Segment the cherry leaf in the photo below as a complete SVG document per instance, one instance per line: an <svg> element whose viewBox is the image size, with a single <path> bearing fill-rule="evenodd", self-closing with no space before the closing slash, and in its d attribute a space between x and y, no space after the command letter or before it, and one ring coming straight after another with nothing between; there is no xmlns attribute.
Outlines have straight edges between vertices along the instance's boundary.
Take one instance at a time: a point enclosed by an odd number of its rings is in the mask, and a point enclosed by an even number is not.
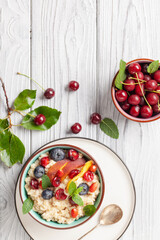
<svg viewBox="0 0 160 240"><path fill-rule="evenodd" d="M119 88L117 89L122 89L123 87L122 88L122 83L120 82L123 82L126 78L126 72L125 74L126 66L126 62L124 62L121 58L120 63L120 68L115 80L115 87Z"/></svg>
<svg viewBox="0 0 160 240"><path fill-rule="evenodd" d="M157 71L159 67L159 60L157 60L149 64L148 69L147 67L147 71L150 75L151 74Z"/></svg>
<svg viewBox="0 0 160 240"><path fill-rule="evenodd" d="M36 90L32 90L26 89L22 91L15 100L14 102L14 106L16 110L25 110L31 108L35 101L36 95Z"/></svg>
<svg viewBox="0 0 160 240"><path fill-rule="evenodd" d="M101 130L106 134L111 137L115 139L118 139L119 135L119 132L117 127L113 120L108 118L105 118L101 121L100 126Z"/></svg>

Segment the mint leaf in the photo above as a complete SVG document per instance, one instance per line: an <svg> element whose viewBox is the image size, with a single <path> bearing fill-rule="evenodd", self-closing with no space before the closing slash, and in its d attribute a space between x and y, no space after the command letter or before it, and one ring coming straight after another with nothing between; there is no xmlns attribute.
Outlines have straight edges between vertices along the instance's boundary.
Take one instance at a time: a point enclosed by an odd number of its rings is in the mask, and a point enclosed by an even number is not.
<svg viewBox="0 0 160 240"><path fill-rule="evenodd" d="M75 194L79 194L82 190L83 192L83 187L80 187L76 189L74 193Z"/></svg>
<svg viewBox="0 0 160 240"><path fill-rule="evenodd" d="M96 207L93 205L88 205L83 208L83 209L86 216L92 216L96 211Z"/></svg>
<svg viewBox="0 0 160 240"><path fill-rule="evenodd" d="M43 175L42 178L42 188L45 189L52 186L52 185L48 176L47 175Z"/></svg>
<svg viewBox="0 0 160 240"><path fill-rule="evenodd" d="M72 196L74 192L75 192L77 188L75 182L72 181L69 186L68 192L70 196L71 195Z"/></svg>
<svg viewBox="0 0 160 240"><path fill-rule="evenodd" d="M159 60L157 60L149 64L148 69L147 67L147 71L150 75L151 74L157 71L159 67Z"/></svg>
<svg viewBox="0 0 160 240"><path fill-rule="evenodd" d="M124 62L121 58L120 63L120 68L115 80L115 87L117 87L119 89L123 89L122 83L120 82L123 82L126 78L126 72L125 74L126 66L126 62Z"/></svg>
<svg viewBox="0 0 160 240"><path fill-rule="evenodd" d="M119 135L119 132L117 127L113 120L108 118L104 118L100 123L100 127L103 132L109 136L115 139L118 139Z"/></svg>
<svg viewBox="0 0 160 240"><path fill-rule="evenodd" d="M24 128L32 130L39 130L43 131L48 129L52 127L58 120L60 116L61 112L55 109L50 108L50 107L45 106L41 106L37 108L30 112L28 113L34 116L37 116L39 114L43 114L45 116L46 120L44 124L37 126L34 122L34 117L30 116L31 115L26 115L23 119L21 124Z"/></svg>
<svg viewBox="0 0 160 240"><path fill-rule="evenodd" d="M25 110L30 108L34 104L36 96L36 90L32 90L26 89L22 91L15 100L14 102L14 106L16 110Z"/></svg>
<svg viewBox="0 0 160 240"><path fill-rule="evenodd" d="M80 206L83 206L84 204L82 198L77 194L73 194L72 199L74 202Z"/></svg>
<svg viewBox="0 0 160 240"><path fill-rule="evenodd" d="M32 199L28 198L23 202L22 210L23 214L25 214L29 212L33 207L34 203Z"/></svg>

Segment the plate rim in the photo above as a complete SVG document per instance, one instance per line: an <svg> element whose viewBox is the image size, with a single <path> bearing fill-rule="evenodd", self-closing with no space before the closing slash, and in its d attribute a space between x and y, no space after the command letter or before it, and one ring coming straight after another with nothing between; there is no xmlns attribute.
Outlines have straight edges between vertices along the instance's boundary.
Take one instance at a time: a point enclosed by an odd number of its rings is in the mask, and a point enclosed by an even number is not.
<svg viewBox="0 0 160 240"><path fill-rule="evenodd" d="M27 163L29 159L30 158L38 151L42 148L51 143L59 140L72 139L70 138L82 139L89 140L93 142L95 142L107 148L113 153L117 156L126 169L130 177L132 183L134 195L134 202L133 211L129 222L125 229L122 233L116 240L119 240L124 234L127 230L130 224L133 219L133 218L135 211L137 198L136 195L136 190L133 178L129 169L127 166L114 150L113 150L109 147L103 143L102 143L97 140L85 137L78 137L74 136L76 137L65 137L56 139L48 142L42 146L40 147L29 156L20 171L17 178L14 190L14 203L17 216L23 228L30 238L33 239L28 232L24 226L19 216L16 204L16 192L17 186L19 179L20 176L23 169Z"/></svg>

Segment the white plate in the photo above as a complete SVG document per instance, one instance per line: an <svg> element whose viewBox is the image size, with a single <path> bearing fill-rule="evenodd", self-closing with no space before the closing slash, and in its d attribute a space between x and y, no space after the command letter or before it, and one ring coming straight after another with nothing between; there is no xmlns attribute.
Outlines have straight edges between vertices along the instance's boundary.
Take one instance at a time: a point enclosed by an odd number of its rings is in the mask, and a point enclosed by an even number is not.
<svg viewBox="0 0 160 240"><path fill-rule="evenodd" d="M84 138L66 138L62 139L59 139L51 142L44 146L56 144L69 144L74 145L83 149L93 156L100 166L104 176L105 184L105 195L102 204L100 208L95 215L95 216L81 226L72 229L66 230L57 230L46 227L40 224L33 219L29 214L23 215L22 212L22 203L20 198L19 189L19 176L17 182L15 193L15 202L17 213L19 217L21 223L25 230L30 236L33 240L48 240L52 239L61 240L76 240L82 235L97 224L99 217L100 213L104 207L108 205L113 203L117 204L122 208L123 212L123 218L117 223L113 225L107 226L101 226L96 229L91 233L84 238L84 240L91 240L95 239L108 240L116 240L120 238L127 228L133 216L134 211L135 207L135 190L132 178L128 170L120 158L112 151L109 148L102 144L93 140Z"/></svg>

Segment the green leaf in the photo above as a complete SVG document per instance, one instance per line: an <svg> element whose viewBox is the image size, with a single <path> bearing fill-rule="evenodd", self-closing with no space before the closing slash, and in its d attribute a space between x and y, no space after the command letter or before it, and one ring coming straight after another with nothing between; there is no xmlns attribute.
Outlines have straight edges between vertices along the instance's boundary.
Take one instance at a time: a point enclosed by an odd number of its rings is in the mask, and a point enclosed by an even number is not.
<svg viewBox="0 0 160 240"><path fill-rule="evenodd" d="M23 202L22 210L23 214L27 214L33 207L34 203L32 199L28 198Z"/></svg>
<svg viewBox="0 0 160 240"><path fill-rule="evenodd" d="M73 194L72 199L74 202L80 206L83 206L84 204L82 198L77 194Z"/></svg>
<svg viewBox="0 0 160 240"><path fill-rule="evenodd" d="M14 106L16 110L25 110L31 108L35 101L36 95L36 90L32 90L26 89L22 91L15 100L14 102Z"/></svg>
<svg viewBox="0 0 160 240"><path fill-rule="evenodd" d="M101 130L106 134L111 137L117 139L118 139L119 135L119 132L117 127L113 120L108 118L105 118L101 121L100 126Z"/></svg>
<svg viewBox="0 0 160 240"><path fill-rule="evenodd" d="M75 194L79 194L83 189L83 187L80 187L76 189L74 193Z"/></svg>
<svg viewBox="0 0 160 240"><path fill-rule="evenodd" d="M37 108L30 112L28 113L34 116L37 116L39 114L43 114L45 116L46 120L44 124L37 126L34 122L34 117L31 116L27 114L23 119L21 124L24 128L32 130L42 130L40 131L46 130L52 127L58 120L60 116L61 112L55 109L50 108L46 106L41 106Z"/></svg>
<svg viewBox="0 0 160 240"><path fill-rule="evenodd" d="M75 192L77 188L75 182L72 181L69 186L68 192L70 196L71 195L72 196L74 192Z"/></svg>
<svg viewBox="0 0 160 240"><path fill-rule="evenodd" d="M52 185L48 176L47 175L43 175L42 178L42 188L45 189L52 186Z"/></svg>
<svg viewBox="0 0 160 240"><path fill-rule="evenodd" d="M10 126L9 125L9 124L7 119L0 119L0 133L5 129Z"/></svg>
<svg viewBox="0 0 160 240"><path fill-rule="evenodd" d="M148 69L147 67L147 71L150 75L151 74L157 71L159 67L159 60L157 60L149 64Z"/></svg>
<svg viewBox="0 0 160 240"><path fill-rule="evenodd" d="M120 68L115 80L115 87L119 88L117 89L122 89L123 87L121 82L123 82L126 78L126 72L125 74L126 66L126 62L124 62L121 58L120 63Z"/></svg>
<svg viewBox="0 0 160 240"><path fill-rule="evenodd" d="M86 216L92 216L96 211L96 207L93 205L88 205L83 208L83 209Z"/></svg>

